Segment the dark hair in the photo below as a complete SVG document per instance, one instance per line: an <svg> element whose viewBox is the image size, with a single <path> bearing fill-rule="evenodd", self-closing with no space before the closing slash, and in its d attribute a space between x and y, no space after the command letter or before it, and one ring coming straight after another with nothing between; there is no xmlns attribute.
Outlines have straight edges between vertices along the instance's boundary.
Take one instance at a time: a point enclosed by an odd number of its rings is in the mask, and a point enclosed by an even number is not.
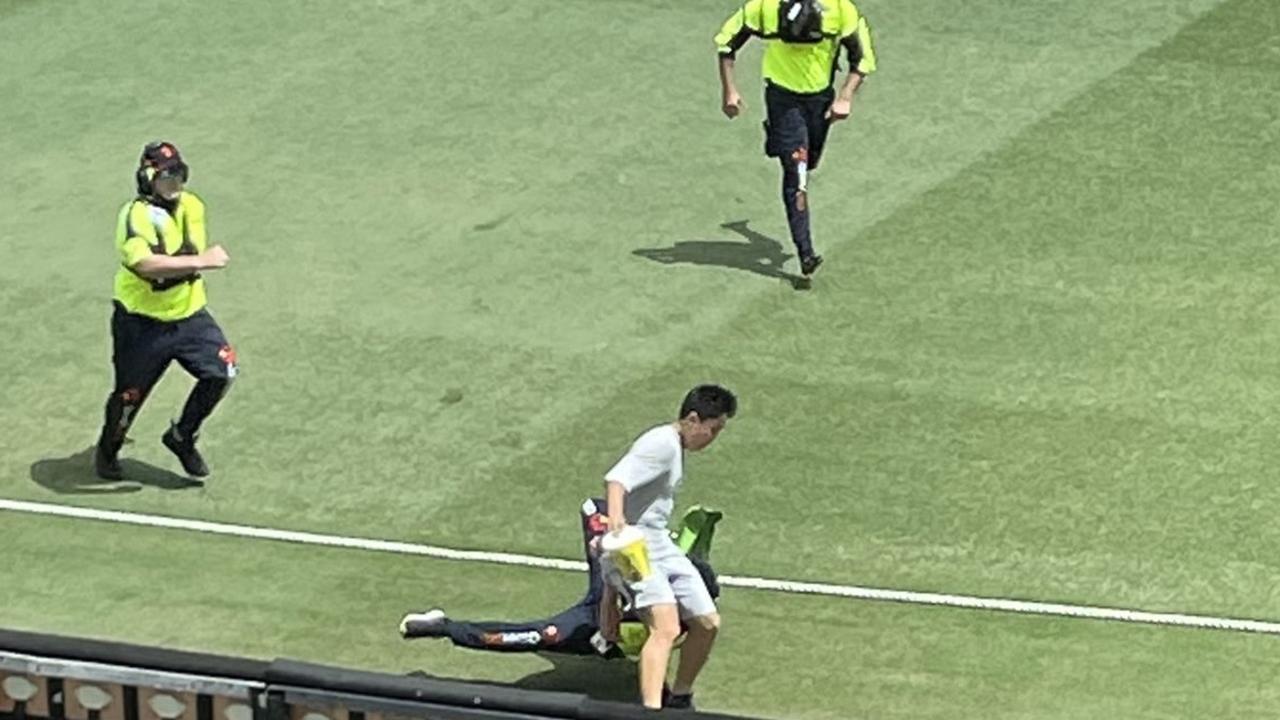
<svg viewBox="0 0 1280 720"><path fill-rule="evenodd" d="M678 419L682 419L688 416L690 412L696 413L701 420L708 420L726 416L730 418L735 416L737 409L737 400L734 394L727 389L718 385L704 384L693 388L685 397L681 405Z"/></svg>

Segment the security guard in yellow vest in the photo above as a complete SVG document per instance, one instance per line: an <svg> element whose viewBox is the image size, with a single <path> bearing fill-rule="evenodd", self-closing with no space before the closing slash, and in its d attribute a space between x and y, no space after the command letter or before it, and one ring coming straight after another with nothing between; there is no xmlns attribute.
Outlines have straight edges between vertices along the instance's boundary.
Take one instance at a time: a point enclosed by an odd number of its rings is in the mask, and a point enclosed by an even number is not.
<svg viewBox="0 0 1280 720"><path fill-rule="evenodd" d="M222 398L238 370L235 352L206 308L205 284L200 272L226 267L229 257L223 247L207 245L204 202L184 188L190 173L177 148L169 142L153 142L144 148L136 174L137 196L123 206L118 216L116 246L120 263L114 284L114 310L111 322L115 386L107 401L104 422L95 454L95 470L102 479L117 480L124 476L117 456L136 414L170 363L175 360L197 380L178 421L162 436L162 443L177 456L187 474L199 478L210 473L195 445L200 426Z"/></svg>
<svg viewBox="0 0 1280 720"><path fill-rule="evenodd" d="M733 71L737 51L753 36L765 39L763 74L766 84L766 155L779 158L783 171L783 197L792 239L799 255L802 274L808 279L824 261L812 246L806 176L819 165L831 123L849 117L853 95L865 77L876 70L876 60L868 23L851 0L747 0L723 25L715 40L719 53L723 112L731 119L739 115L745 106L734 82ZM847 56L848 72L837 93L834 86L841 48Z"/></svg>

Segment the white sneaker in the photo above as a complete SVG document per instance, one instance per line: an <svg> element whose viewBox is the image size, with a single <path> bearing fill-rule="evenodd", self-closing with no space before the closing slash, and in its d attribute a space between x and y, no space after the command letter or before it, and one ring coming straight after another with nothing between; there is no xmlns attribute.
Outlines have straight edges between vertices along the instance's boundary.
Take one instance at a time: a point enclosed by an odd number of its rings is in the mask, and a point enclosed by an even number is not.
<svg viewBox="0 0 1280 720"><path fill-rule="evenodd" d="M421 637L442 637L445 633L445 625L447 617L442 609L434 608L422 613L410 613L405 615L400 622L399 629L401 636L406 639Z"/></svg>

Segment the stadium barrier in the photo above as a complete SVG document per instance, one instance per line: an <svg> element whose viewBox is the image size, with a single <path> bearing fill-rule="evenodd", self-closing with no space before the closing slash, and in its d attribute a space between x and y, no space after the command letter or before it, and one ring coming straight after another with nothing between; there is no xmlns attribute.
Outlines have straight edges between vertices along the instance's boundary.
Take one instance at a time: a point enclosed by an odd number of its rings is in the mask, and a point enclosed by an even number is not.
<svg viewBox="0 0 1280 720"><path fill-rule="evenodd" d="M270 662L34 633L0 630L0 720L398 720L406 718L425 720L638 720L656 715L636 705L595 700L581 694L520 689L514 687L360 671L282 659ZM667 710L657 715L692 720L751 720L743 717L701 712Z"/></svg>

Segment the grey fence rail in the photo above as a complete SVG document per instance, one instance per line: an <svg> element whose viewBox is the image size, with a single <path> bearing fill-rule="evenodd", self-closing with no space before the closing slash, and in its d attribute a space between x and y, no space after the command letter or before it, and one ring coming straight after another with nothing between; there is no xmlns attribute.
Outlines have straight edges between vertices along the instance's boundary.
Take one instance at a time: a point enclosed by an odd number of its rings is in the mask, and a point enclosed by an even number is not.
<svg viewBox="0 0 1280 720"><path fill-rule="evenodd" d="M636 705L596 700L582 694L522 689L508 686L362 671L284 659L263 661L45 634L0 630L0 720L399 720L404 717L425 720L638 720L660 716L693 720L752 720L744 717L693 711L648 711Z"/></svg>

